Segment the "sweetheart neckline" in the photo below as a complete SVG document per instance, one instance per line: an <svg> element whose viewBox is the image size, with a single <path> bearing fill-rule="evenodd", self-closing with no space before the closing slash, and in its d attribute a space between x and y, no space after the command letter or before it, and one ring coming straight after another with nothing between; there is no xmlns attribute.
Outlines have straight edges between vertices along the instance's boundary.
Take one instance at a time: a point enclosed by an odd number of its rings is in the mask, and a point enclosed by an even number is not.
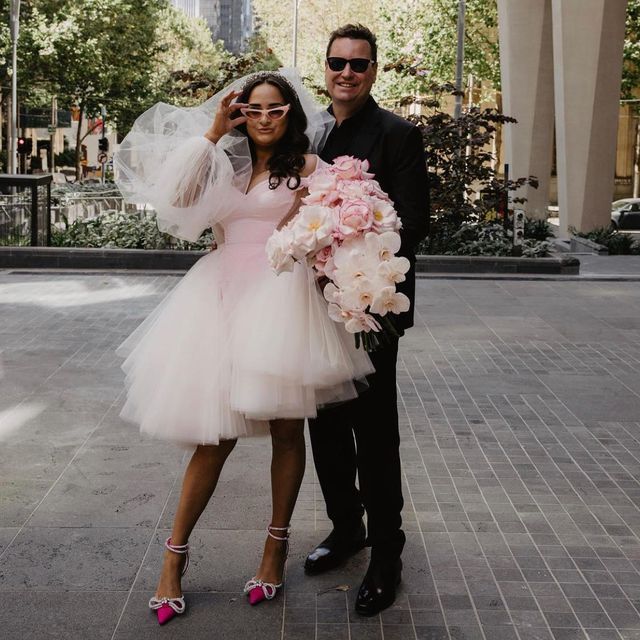
<svg viewBox="0 0 640 640"><path fill-rule="evenodd" d="M261 183L268 182L270 177L268 174L267 177L258 181L247 191L242 195L247 196L257 188Z"/></svg>

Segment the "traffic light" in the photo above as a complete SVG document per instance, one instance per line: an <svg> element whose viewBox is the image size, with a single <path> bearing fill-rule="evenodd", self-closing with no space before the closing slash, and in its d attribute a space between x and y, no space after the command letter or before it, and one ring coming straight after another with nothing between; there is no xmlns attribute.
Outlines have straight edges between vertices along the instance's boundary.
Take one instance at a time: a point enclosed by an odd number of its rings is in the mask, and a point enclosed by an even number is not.
<svg viewBox="0 0 640 640"><path fill-rule="evenodd" d="M33 143L32 138L18 138L18 153L21 155L29 155L32 153Z"/></svg>
<svg viewBox="0 0 640 640"><path fill-rule="evenodd" d="M109 142L107 138L101 137L98 141L98 147L100 152L108 152L109 148Z"/></svg>

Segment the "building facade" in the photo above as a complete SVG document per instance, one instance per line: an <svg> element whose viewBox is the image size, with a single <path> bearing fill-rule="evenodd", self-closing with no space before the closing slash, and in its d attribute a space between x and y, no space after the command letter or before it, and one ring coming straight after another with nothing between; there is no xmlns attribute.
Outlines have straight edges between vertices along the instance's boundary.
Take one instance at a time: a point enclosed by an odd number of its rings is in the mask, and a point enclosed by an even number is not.
<svg viewBox="0 0 640 640"><path fill-rule="evenodd" d="M519 123L505 130L506 158L515 176L536 175L540 181L539 189L525 188L522 195L527 198L526 212L533 217L545 217L547 209L552 168L556 168L560 231L566 236L572 228L585 232L609 224L615 177L622 170L616 150L620 135L630 147L628 127L619 127L621 81L627 0L498 0L503 111L516 118Z"/></svg>
<svg viewBox="0 0 640 640"><path fill-rule="evenodd" d="M190 17L200 17L200 0L172 0L172 5L180 10Z"/></svg>
<svg viewBox="0 0 640 640"><path fill-rule="evenodd" d="M240 53L244 51L254 31L254 20L251 0L172 0L173 5L190 17L198 17L204 19L208 26L213 40L223 40L226 49L234 53Z"/></svg>
<svg viewBox="0 0 640 640"><path fill-rule="evenodd" d="M235 54L244 51L250 38L253 33L253 16L251 0L220 0L220 25L219 38L223 40L227 49Z"/></svg>
<svg viewBox="0 0 640 640"><path fill-rule="evenodd" d="M220 13L221 5L220 0L200 0L199 15L202 19L204 19L210 31L214 41L220 39L219 32L220 34Z"/></svg>

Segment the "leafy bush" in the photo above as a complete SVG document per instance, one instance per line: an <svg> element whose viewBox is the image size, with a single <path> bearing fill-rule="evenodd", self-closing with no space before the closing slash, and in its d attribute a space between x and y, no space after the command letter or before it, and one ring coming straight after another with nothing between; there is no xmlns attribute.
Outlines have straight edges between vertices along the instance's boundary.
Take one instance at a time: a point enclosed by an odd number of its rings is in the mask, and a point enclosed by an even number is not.
<svg viewBox="0 0 640 640"><path fill-rule="evenodd" d="M546 220L525 218L524 233L525 237L534 240L544 241L554 236L551 225Z"/></svg>
<svg viewBox="0 0 640 640"><path fill-rule="evenodd" d="M427 164L429 168L431 207L430 236L418 247L419 253L459 255L513 255L512 233L496 222L502 222L506 203L517 205L524 203L526 199L511 194L527 184L537 189L538 181L532 176L505 181L498 175L492 150L497 128L517 121L491 108L470 107L464 110L458 119L441 109L443 97L457 94L453 86L448 84L429 88L433 95L420 102L430 111L426 114L409 117L421 130ZM529 221L525 227L525 243L522 254L533 257L547 255L551 246L546 240L552 233L546 222Z"/></svg>
<svg viewBox="0 0 640 640"><path fill-rule="evenodd" d="M66 148L62 152L55 155L55 162L56 166L64 166L75 167L75 158L76 154L75 149Z"/></svg>
<svg viewBox="0 0 640 640"><path fill-rule="evenodd" d="M570 230L573 235L588 239L607 248L610 255L640 255L640 245L631 235L619 232L612 226L600 227L587 232L579 232L572 228Z"/></svg>
<svg viewBox="0 0 640 640"><path fill-rule="evenodd" d="M451 229L448 225L442 225L436 228L437 235L433 234L419 246L418 253L426 253L450 255L507 256L514 256L513 237L512 229L506 229L502 223L486 220L481 222L463 222L458 230L448 235L443 234ZM534 238L525 238L522 248L522 257L544 257L550 254L552 243ZM439 251L432 251L436 241Z"/></svg>
<svg viewBox="0 0 640 640"><path fill-rule="evenodd" d="M213 236L210 230L206 232L194 243L178 240L160 231L157 226L155 214L127 214L120 212L112 211L95 218L84 220L77 220L70 224L65 220L62 228L52 228L51 246L103 248L162 249L197 250L207 249L213 241Z"/></svg>

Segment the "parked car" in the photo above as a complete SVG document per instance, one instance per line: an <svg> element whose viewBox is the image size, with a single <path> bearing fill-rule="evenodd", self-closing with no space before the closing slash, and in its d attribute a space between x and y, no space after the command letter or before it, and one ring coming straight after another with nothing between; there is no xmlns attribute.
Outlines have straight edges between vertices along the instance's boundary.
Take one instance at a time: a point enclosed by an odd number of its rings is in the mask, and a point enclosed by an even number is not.
<svg viewBox="0 0 640 640"><path fill-rule="evenodd" d="M640 230L640 199L636 198L620 199L612 203L611 224L615 229L628 230Z"/></svg>

